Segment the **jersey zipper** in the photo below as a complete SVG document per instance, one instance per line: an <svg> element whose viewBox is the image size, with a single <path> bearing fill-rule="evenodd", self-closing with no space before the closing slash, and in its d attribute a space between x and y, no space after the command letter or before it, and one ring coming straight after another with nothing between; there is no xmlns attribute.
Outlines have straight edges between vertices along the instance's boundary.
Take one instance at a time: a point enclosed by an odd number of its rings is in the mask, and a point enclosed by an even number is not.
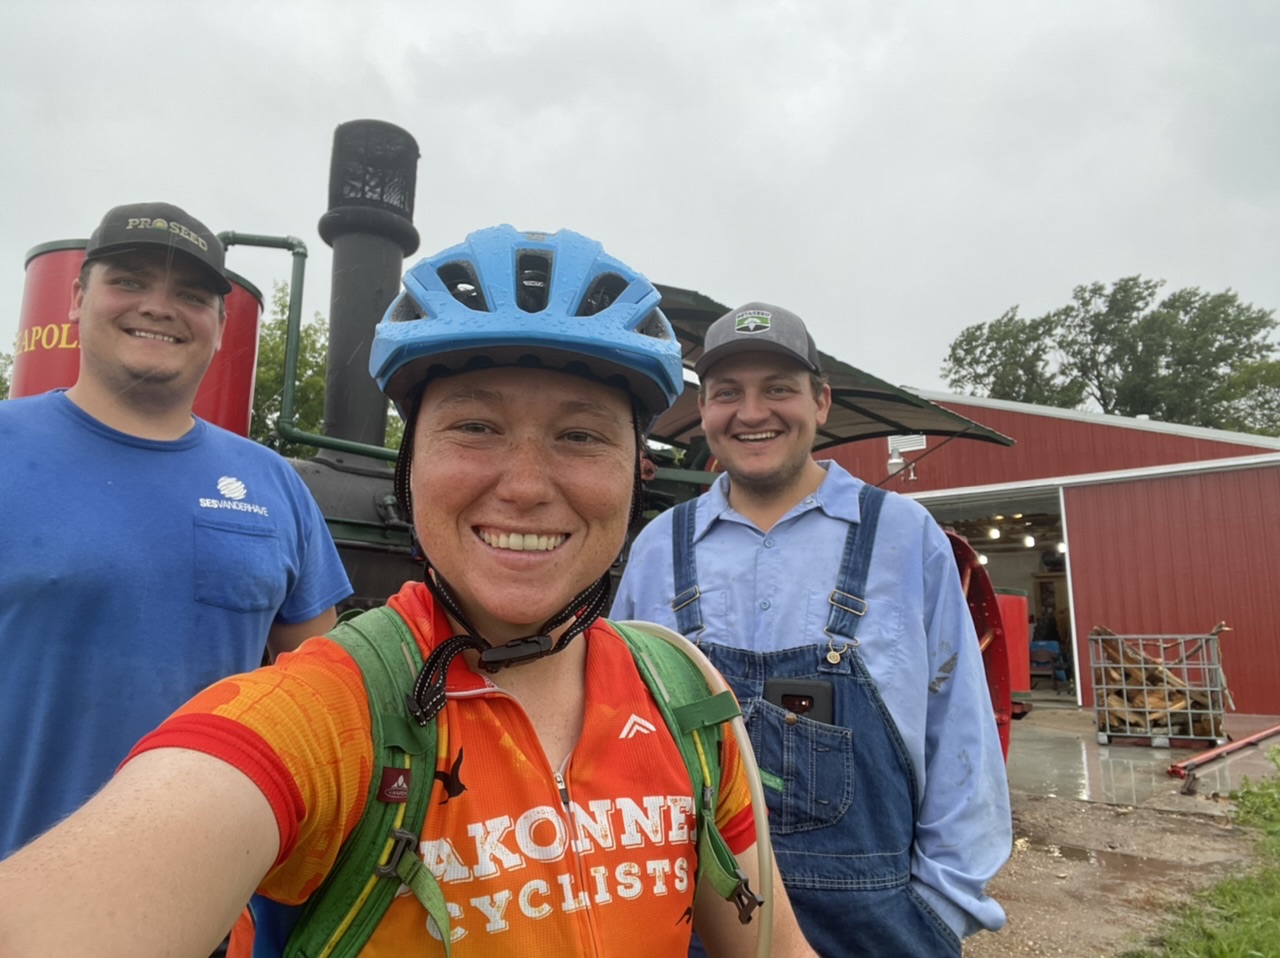
<svg viewBox="0 0 1280 958"><path fill-rule="evenodd" d="M577 833L566 776L567 768L571 755L566 757L560 769L551 769L550 762L519 699L499 686L494 686L491 690L509 699L524 713L524 719L530 735L537 744L547 768L552 771L552 776L561 800L569 845L565 861L572 860L579 891L586 894L587 906L583 909L586 929L586 937L590 946L587 954L602 954L599 930L595 919L597 907L593 901L593 886L590 881L590 875L585 873L585 863L581 853L572 847L573 837Z"/></svg>
<svg viewBox="0 0 1280 958"><path fill-rule="evenodd" d="M566 783L561 772L557 771L553 773L563 805L568 818L572 819L572 815L570 809L570 799ZM573 823L570 819L570 824L572 827Z"/></svg>
<svg viewBox="0 0 1280 958"><path fill-rule="evenodd" d="M561 769L552 773L563 804L570 846L566 859L573 859L579 892L585 894L587 904L583 910L590 949L589 954L601 954L597 924L595 920L596 905L593 901L593 892L589 874L585 870L585 863L580 852L572 847L573 837L576 833L576 824L571 805L569 791L564 773L569 760L567 756Z"/></svg>

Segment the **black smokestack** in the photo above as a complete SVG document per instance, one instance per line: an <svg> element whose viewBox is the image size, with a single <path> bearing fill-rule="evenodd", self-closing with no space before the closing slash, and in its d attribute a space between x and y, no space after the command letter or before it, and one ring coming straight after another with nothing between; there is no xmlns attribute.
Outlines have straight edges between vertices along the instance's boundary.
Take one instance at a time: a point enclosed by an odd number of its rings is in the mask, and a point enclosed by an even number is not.
<svg viewBox="0 0 1280 958"><path fill-rule="evenodd" d="M335 130L329 184L329 207L317 226L321 238L333 248L329 343L323 432L328 436L379 446L385 441L386 400L367 370L374 328L399 290L404 258L416 251L420 238L412 223L419 149L412 135L398 127L378 120L356 120L339 125Z"/></svg>

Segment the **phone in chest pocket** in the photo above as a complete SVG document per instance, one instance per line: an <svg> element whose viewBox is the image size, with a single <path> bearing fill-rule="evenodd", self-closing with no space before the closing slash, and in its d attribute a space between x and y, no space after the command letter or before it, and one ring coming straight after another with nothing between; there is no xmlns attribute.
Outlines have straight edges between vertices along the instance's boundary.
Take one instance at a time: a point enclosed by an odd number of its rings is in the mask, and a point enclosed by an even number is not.
<svg viewBox="0 0 1280 958"><path fill-rule="evenodd" d="M831 682L822 680L775 678L765 681L763 699L796 715L827 724L833 724L833 687Z"/></svg>

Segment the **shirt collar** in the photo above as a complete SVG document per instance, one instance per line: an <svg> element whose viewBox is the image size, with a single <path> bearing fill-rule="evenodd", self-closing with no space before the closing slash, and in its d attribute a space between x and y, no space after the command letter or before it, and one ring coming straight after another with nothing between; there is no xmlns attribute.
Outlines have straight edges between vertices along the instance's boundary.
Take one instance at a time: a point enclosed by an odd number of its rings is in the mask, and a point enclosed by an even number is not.
<svg viewBox="0 0 1280 958"><path fill-rule="evenodd" d="M715 521L723 517L725 513L731 511L728 498L729 475L725 473L719 476L702 499L702 508L695 508L695 519L694 542L698 541Z"/></svg>
<svg viewBox="0 0 1280 958"><path fill-rule="evenodd" d="M830 517L852 523L860 522L859 493L864 483L852 475L834 460L819 460L819 464L827 470L827 477L813 495L817 505Z"/></svg>
<svg viewBox="0 0 1280 958"><path fill-rule="evenodd" d="M833 460L817 460L828 473L818 489L795 506L788 514L796 514L819 507L829 517L856 524L860 519L859 491L863 483ZM713 523L732 510L728 499L729 477L726 473L718 477L703 498L703 507L697 510L694 535L695 542L705 535Z"/></svg>

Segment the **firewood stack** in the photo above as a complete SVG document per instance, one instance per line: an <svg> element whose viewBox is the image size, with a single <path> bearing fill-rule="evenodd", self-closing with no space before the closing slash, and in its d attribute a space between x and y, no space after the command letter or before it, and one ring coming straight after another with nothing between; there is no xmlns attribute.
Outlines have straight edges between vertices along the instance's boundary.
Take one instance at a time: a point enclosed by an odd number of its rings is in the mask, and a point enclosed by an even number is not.
<svg viewBox="0 0 1280 958"><path fill-rule="evenodd" d="M1095 627L1089 634L1099 732L1113 735L1150 737L1154 739L1181 738L1224 739L1223 718L1224 685L1216 651L1217 634L1226 628L1222 624L1206 636L1123 637L1104 627ZM1152 644L1157 639L1165 654L1160 656L1150 654L1143 646Z"/></svg>

